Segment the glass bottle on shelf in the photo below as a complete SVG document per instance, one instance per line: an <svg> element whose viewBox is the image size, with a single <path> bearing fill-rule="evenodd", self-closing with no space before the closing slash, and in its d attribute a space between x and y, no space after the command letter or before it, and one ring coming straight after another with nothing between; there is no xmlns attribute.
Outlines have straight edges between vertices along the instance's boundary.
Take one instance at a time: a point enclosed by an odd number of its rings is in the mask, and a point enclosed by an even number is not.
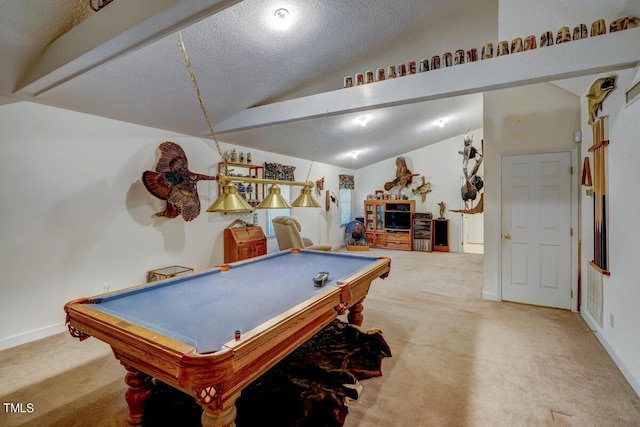
<svg viewBox="0 0 640 427"><path fill-rule="evenodd" d="M254 201L253 200L254 194L254 189L252 184L250 183L248 183L245 190L246 192L246 196L245 198L250 202Z"/></svg>

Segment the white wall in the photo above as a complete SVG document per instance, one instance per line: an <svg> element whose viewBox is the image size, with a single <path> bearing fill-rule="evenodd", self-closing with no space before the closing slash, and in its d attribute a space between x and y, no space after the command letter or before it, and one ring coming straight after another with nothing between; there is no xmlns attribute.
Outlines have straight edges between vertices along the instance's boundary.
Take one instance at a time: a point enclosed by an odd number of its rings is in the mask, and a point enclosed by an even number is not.
<svg viewBox="0 0 640 427"><path fill-rule="evenodd" d="M462 168L462 157L459 153L464 148L464 134L403 154L409 168L413 173L419 173L410 186L401 190L403 194L416 201L416 212L432 212L436 218L439 214L438 203L444 201L447 207L445 216L450 220L450 252L461 252L461 214L448 211L452 209L461 209L463 205L460 193L462 179L464 175ZM358 170L356 177L356 208L357 216L363 216L364 202L368 194L374 194L376 190L383 190L385 182L393 180L396 168L395 157ZM427 196L424 203L419 196L412 196L411 190L420 184L422 175L431 185L432 191ZM474 141L473 146L480 150L483 137L483 129L470 130ZM390 194L398 194L398 188L393 188ZM470 161L470 168L474 162Z"/></svg>
<svg viewBox="0 0 640 427"><path fill-rule="evenodd" d="M105 285L113 290L144 282L146 271L175 264L204 269L223 262L223 229L236 218L252 221L252 214L211 214L204 211L217 196L217 183L200 181L198 187L202 208L201 214L192 222L154 217L154 213L164 209L164 203L150 195L140 182L141 172L154 166L158 144L167 140L178 143L185 150L191 171L215 175L216 165L220 158L211 141L26 102L0 105L0 156L3 160L0 176L2 182L0 214L0 349L9 347L63 330L64 315L63 304L70 300L103 292ZM318 243L343 244L338 212L334 205L329 213L319 209L293 209L293 215L300 219L305 235ZM308 161L252 150L253 163L277 162L296 166L296 179L306 179L309 166ZM310 179L314 181L324 175L327 188L337 192L338 174L353 172L315 162ZM266 230L266 211L258 211L260 225ZM277 246L273 238L268 244L272 252ZM297 197L299 191L295 186L291 197Z"/></svg>
<svg viewBox="0 0 640 427"><path fill-rule="evenodd" d="M599 117L609 116L609 145L606 151L606 183L608 199L608 213L609 269L612 275L603 279L603 327L599 325L586 310L586 279L583 287L581 312L636 391L640 396L640 334L637 329L640 324L640 310L637 305L640 300L640 282L637 265L640 252L640 229L637 224L640 210L640 198L636 196L640 187L640 173L638 169L640 162L640 100L625 107L625 92L635 82L640 81L640 68L603 74L599 76L618 75L617 87L605 101ZM588 262L593 259L593 199L584 195L587 187L582 187L582 231L582 277L587 278ZM581 159L588 157L593 166L593 155L587 151L592 143L592 133L587 121L587 108L586 97L581 97L582 109L581 120L583 136Z"/></svg>
<svg viewBox="0 0 640 427"><path fill-rule="evenodd" d="M501 183L499 179L500 157L506 154L529 153L564 150L573 151L577 148L573 140L574 131L580 129L579 112L579 102L577 97L549 83L543 83L523 87L489 92L484 95L484 107L485 156L484 160L485 180L485 220L484 297L493 300L500 300L500 258L501 254L500 189Z"/></svg>
<svg viewBox="0 0 640 427"><path fill-rule="evenodd" d="M610 95L605 102L603 114L610 114L610 146L607 153L609 206L609 245L611 277L604 280L604 324L603 329L582 309L583 315L636 392L640 396L640 335L637 330L640 320L640 311L637 306L640 296L640 284L636 266L640 250L640 230L635 221L640 211L640 198L634 197L640 185L638 138L640 134L640 101L625 109L623 97L631 82L640 78L637 68L633 71L617 72L619 88ZM535 34L538 38L544 30L555 32L564 25L572 28L580 23L585 23L589 29L592 22L600 18L605 19L608 25L612 20L628 16L640 16L640 0L564 0L560 3L556 0L499 0L498 39L505 40ZM586 265L593 256L592 243L592 199L585 196L585 188L580 189L582 255L581 259L582 295L583 309L586 301ZM497 276L496 239L499 230L490 213L490 209L496 209L495 203L487 203L494 206L486 209L485 222L485 296L493 292L492 284ZM498 125L502 115L508 116L508 109L491 113L492 107L498 107L500 101L491 94L485 94L485 133L487 142L493 140L494 132L492 127ZM591 143L591 129L586 123L586 98L582 96L578 99L581 106L579 126L582 130L583 138L579 162L580 167ZM494 116L494 125L487 125L487 112ZM592 80L585 85L583 96L588 90ZM610 323L610 315L614 316L614 327ZM488 161L484 171L490 170ZM540 106L542 112L549 107Z"/></svg>
<svg viewBox="0 0 640 427"><path fill-rule="evenodd" d="M640 79L640 72L638 68L631 71L619 71L619 88L606 100L603 115L611 116L610 145L608 150L609 244L611 277L604 280L604 327L600 328L585 310L587 263L593 257L592 244L592 200L585 195L585 187L577 188L581 198L581 218L582 260L581 264L582 290L582 313L636 392L640 395L640 336L637 332L640 316L637 303L640 299L640 288L635 264L640 253L640 232L635 223L640 209L640 201L634 195L640 182L637 166L640 161L637 144L640 133L640 101L624 108L624 93L631 83ZM485 151L485 225L484 296L488 299L500 300L500 260L499 185L498 174L500 156L508 153L571 149L575 147L572 136L576 129L582 129L583 137L578 162L580 166L591 143L591 130L587 124L586 97L576 97L547 83L525 87L485 93L484 111ZM581 176L581 166L574 174L577 187ZM609 322L611 313L615 317L614 327Z"/></svg>

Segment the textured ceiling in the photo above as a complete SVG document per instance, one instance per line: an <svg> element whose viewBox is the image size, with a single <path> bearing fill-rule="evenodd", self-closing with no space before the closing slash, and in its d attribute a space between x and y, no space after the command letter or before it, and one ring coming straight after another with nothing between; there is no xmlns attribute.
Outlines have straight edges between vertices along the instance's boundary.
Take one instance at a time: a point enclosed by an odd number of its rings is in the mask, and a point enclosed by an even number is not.
<svg viewBox="0 0 640 427"><path fill-rule="evenodd" d="M339 89L344 76L464 48L479 47L488 41L498 40L499 0L471 2L464 0L406 0L395 2L364 0L341 1L245 0L235 4L227 2L221 10L206 18L198 17L182 30L184 42L198 80L203 99L214 127L248 108L274 103L288 104L284 101ZM56 0L44 2L33 0L14 1L0 0L0 96L31 100L68 109L196 136L207 136L209 131L201 112L174 33L182 24L165 26L162 34L113 58L106 57L95 66L69 76L33 98L22 87L48 45L74 26L105 17L127 0L116 0L94 16L88 1ZM482 127L482 95L475 94L345 114L274 124L243 130L230 130L218 135L218 139L232 144L304 158L312 157L314 143L322 130L323 136L316 160L355 169L462 133L468 128ZM290 11L291 25L289 31L276 30L271 25L275 9L284 7ZM190 8L199 3L212 3L216 1L162 0L175 5L169 11ZM354 126L354 119L364 112L372 117L367 127ZM442 116L456 118L443 128L433 127L433 121ZM623 6L636 4L630 0L611 0L622 5L614 12L629 11ZM344 157L345 151L360 150L363 154L356 160ZM98 46L90 54L98 55L104 47ZM572 90L569 82L564 87Z"/></svg>
<svg viewBox="0 0 640 427"><path fill-rule="evenodd" d="M0 55L2 59L0 67L0 93L8 95L12 93L15 86L27 69L35 63L46 46L77 25L94 12L91 8L88 1L68 0L57 0L44 2L37 0L23 0L19 1L5 0L0 0Z"/></svg>

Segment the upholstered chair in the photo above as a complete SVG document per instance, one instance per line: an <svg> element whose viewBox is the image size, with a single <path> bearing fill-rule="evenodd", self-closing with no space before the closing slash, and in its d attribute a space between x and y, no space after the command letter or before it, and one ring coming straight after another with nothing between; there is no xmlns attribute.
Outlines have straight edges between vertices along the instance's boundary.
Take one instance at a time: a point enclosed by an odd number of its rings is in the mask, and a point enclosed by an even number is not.
<svg viewBox="0 0 640 427"><path fill-rule="evenodd" d="M331 245L315 245L310 239L301 237L301 227L299 223L295 218L287 216L279 216L272 219L274 230L280 251L281 250L296 248L329 251L333 248Z"/></svg>

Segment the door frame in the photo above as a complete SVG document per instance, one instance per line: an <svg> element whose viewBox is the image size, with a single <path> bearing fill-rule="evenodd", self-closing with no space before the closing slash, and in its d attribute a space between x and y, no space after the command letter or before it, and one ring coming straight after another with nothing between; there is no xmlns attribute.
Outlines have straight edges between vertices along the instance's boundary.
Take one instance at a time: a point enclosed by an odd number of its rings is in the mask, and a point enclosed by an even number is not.
<svg viewBox="0 0 640 427"><path fill-rule="evenodd" d="M460 220L458 230L458 241L460 242L460 246L459 253L479 253L484 254L485 252L484 227L485 217L484 209L480 214L482 215L482 228L483 239L482 244L475 244L482 247L482 252L465 252L465 243L469 243L465 241L465 234L467 230L465 227L465 215L473 215L460 212ZM461 175L460 178L460 185L462 186L465 182L465 177ZM461 210L465 208L464 202L461 200L460 208ZM482 197L484 193L484 188L482 193L478 192L478 197Z"/></svg>
<svg viewBox="0 0 640 427"><path fill-rule="evenodd" d="M573 171L572 175L570 192L571 202L571 228L573 232L571 238L570 248L571 252L570 256L571 262L570 271L571 289L572 293L571 298L571 312L578 312L578 298L580 294L578 290L579 285L578 281L580 265L579 266L578 255L580 227L579 218L580 200L579 196L580 192L580 185L579 181L580 169L578 162L578 147L572 148L543 150L504 152L498 152L497 172L497 216L499 232L496 237L498 241L498 254L497 258L498 268L497 272L498 282L496 295L498 301L502 302L502 290L503 286L502 273L503 246L501 243L503 231L502 226L502 166L503 158L507 156L564 153L570 153L571 165Z"/></svg>

